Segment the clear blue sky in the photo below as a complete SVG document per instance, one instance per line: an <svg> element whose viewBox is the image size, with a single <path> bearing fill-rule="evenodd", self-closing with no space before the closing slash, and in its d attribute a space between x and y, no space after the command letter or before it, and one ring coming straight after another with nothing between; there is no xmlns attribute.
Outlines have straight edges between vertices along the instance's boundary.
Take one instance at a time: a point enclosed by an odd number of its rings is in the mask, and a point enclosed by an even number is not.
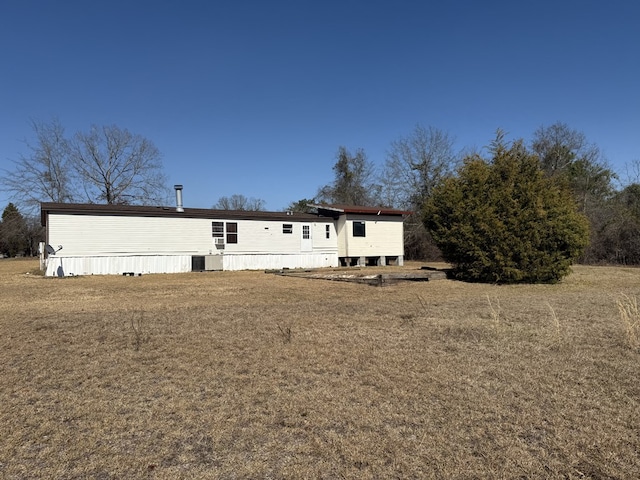
<svg viewBox="0 0 640 480"><path fill-rule="evenodd" d="M436 127L455 136L457 149L486 146L500 127L512 138L530 139L537 127L563 121L600 146L615 170L623 171L625 163L640 158L640 3L633 0L449 1L242 1L154 1L6 0L0 9L0 168L12 169L11 160L26 152L24 140L33 137L29 121L59 118L69 134L96 125L114 124L149 138L159 147L170 184L184 184L184 206L209 208L220 197L237 193L266 200L267 210L281 210L291 201L313 196L321 185L331 182L337 147L363 148L376 165L382 166L390 143L419 125ZM11 199L0 193L1 207Z"/></svg>

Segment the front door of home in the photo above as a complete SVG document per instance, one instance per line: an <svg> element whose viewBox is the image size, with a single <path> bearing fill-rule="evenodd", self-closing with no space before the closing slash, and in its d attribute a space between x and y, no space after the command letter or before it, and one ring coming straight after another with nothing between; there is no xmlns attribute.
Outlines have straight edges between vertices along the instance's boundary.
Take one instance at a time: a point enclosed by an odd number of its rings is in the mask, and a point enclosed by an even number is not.
<svg viewBox="0 0 640 480"><path fill-rule="evenodd" d="M312 245L311 224L302 224L301 252L308 252L312 251L313 243Z"/></svg>

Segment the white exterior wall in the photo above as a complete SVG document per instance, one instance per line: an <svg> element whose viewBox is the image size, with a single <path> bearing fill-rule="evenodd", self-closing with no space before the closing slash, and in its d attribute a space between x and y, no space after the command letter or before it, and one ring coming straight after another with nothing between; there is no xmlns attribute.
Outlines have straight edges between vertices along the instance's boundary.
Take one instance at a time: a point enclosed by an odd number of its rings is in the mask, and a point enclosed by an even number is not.
<svg viewBox="0 0 640 480"><path fill-rule="evenodd" d="M292 254L301 252L302 238L302 225L309 225L313 244L312 252L337 253L335 224L331 219L323 221L309 222L251 220L225 220L225 222L236 222L238 226L238 244L225 243L224 254L234 253L273 254ZM293 230L292 234L283 234L283 226L286 222L293 225ZM330 228L330 238L326 239L325 230L327 224ZM209 236L211 236L211 221L209 221Z"/></svg>
<svg viewBox="0 0 640 480"><path fill-rule="evenodd" d="M335 223L329 219L324 221L308 222L268 221L238 221L238 244L232 244L226 243L224 248L217 251L223 255L223 270L230 270L301 268L310 268L333 267L338 266L337 243L337 236ZM312 244L311 251L303 251L303 240L302 235L303 225L308 225ZM283 234L283 224L292 223L293 229L291 234ZM329 225L329 238L327 238L326 230ZM248 237L251 241L247 242Z"/></svg>
<svg viewBox="0 0 640 480"><path fill-rule="evenodd" d="M404 256L403 221L402 216L396 216L349 214L341 216L338 222L339 239L338 244L338 257L387 256ZM353 221L365 221L365 237L353 237L353 225Z"/></svg>
<svg viewBox="0 0 640 480"><path fill-rule="evenodd" d="M209 252L213 247L211 231L211 220L186 218L144 217L121 216L49 214L47 227L48 243L57 249L60 244L63 248L57 255L66 256L155 255L202 255Z"/></svg>
<svg viewBox="0 0 640 480"><path fill-rule="evenodd" d="M223 270L235 270L276 268L311 268L338 265L336 224L330 219L305 223L298 221L208 219L171 217L138 217L132 216L49 214L47 224L48 243L57 249L62 244L62 250L49 257L46 275L120 274L125 272L142 273L170 273L191 271L191 255L223 255ZM211 226L213 221L237 223L238 244L225 243L224 248L214 245ZM302 224L309 224L313 247L302 253ZM283 223L293 224L293 234L283 234ZM326 238L326 225L329 225L329 239Z"/></svg>
<svg viewBox="0 0 640 480"><path fill-rule="evenodd" d="M338 240L338 256L341 257L347 256L345 254L348 250L348 237L346 229L347 227L346 222L347 224L346 216L342 215L336 220L337 226L336 225Z"/></svg>

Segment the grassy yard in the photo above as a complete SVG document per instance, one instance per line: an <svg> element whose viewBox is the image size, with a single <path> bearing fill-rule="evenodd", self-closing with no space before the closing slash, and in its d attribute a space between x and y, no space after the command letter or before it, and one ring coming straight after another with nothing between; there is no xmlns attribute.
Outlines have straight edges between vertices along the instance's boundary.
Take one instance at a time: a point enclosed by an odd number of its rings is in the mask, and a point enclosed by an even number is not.
<svg viewBox="0 0 640 480"><path fill-rule="evenodd" d="M406 282L384 287L277 276L260 272L219 272L165 275L46 278L36 275L37 261L0 259L0 478L190 479L279 478L489 478L640 479L640 361L638 316L632 309L624 323L617 302L628 308L640 291L640 268L574 267L574 273L559 285L497 286L450 281Z"/></svg>

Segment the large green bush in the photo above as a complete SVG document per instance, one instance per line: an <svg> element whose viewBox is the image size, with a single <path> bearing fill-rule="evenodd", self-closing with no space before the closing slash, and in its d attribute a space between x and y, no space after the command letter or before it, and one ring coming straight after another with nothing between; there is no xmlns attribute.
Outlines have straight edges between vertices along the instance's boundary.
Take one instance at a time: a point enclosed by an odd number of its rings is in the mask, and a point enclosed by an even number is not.
<svg viewBox="0 0 640 480"><path fill-rule="evenodd" d="M520 141L507 147L499 134L492 148L493 159L487 161L475 156L467 158L455 177L444 180L433 192L424 209L424 222L447 261L451 263L457 278L472 281L507 283L527 282L534 283L555 283L569 273L573 260L579 257L588 243L589 227L586 218L577 211L575 202L567 186L544 176L537 157L528 153Z"/></svg>

